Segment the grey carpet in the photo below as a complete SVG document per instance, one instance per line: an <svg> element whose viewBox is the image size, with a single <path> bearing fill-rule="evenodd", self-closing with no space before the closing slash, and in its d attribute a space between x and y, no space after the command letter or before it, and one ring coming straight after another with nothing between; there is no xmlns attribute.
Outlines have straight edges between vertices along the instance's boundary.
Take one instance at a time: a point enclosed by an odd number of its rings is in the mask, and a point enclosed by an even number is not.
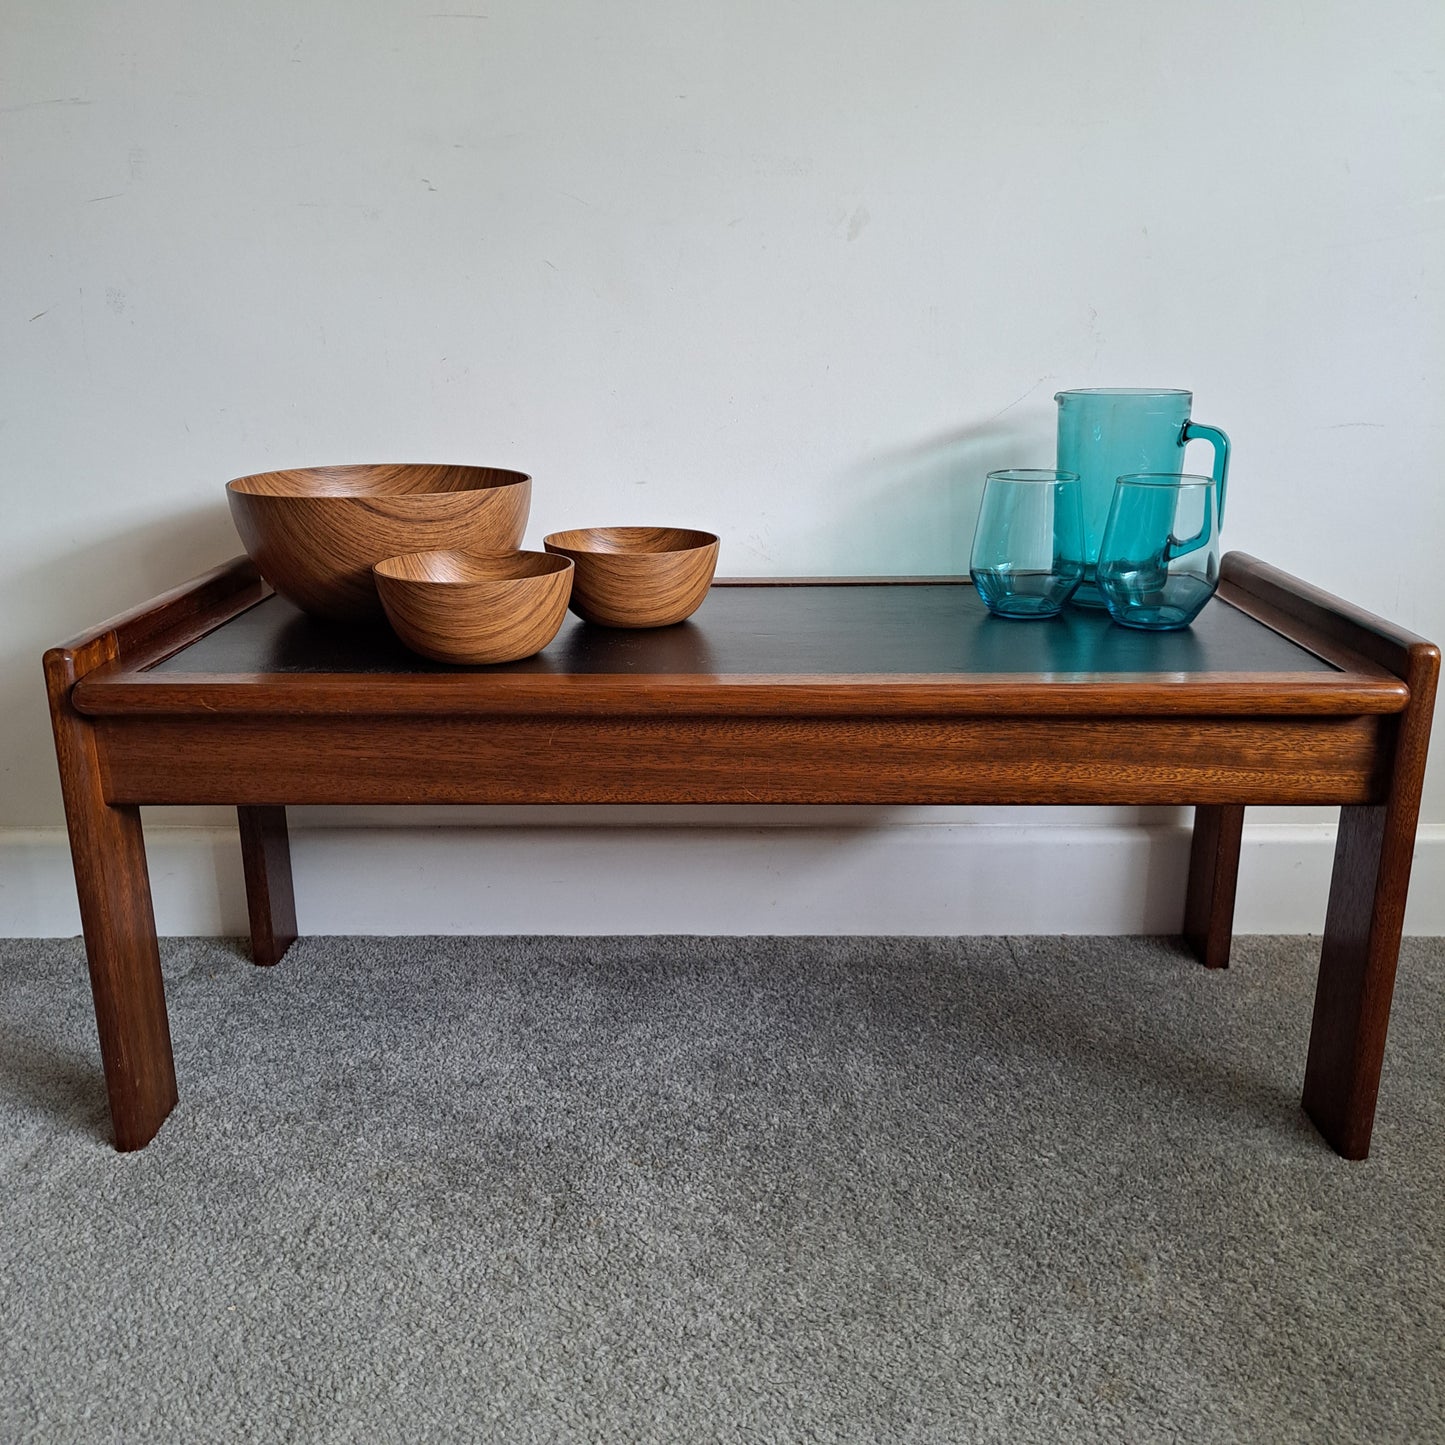
<svg viewBox="0 0 1445 1445"><path fill-rule="evenodd" d="M9 1441L1426 1441L1445 1438L1445 940L1406 942L1372 1160L1350 1166L1327 1151L1298 1110L1317 942L1241 939L1229 974L1209 974L1163 939L311 939L272 972L253 969L233 943L170 943L165 960L182 1102L153 1145L131 1156L112 1153L82 956L77 942L0 942L0 1438Z"/></svg>

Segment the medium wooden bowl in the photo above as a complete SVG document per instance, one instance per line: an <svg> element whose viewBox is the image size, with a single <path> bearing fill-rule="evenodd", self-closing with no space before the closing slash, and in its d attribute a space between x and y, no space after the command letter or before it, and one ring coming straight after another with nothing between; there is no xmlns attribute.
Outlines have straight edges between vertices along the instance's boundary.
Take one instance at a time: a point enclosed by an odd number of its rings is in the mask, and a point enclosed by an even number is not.
<svg viewBox="0 0 1445 1445"><path fill-rule="evenodd" d="M531 478L520 472L475 466L412 464L376 464L295 469L246 476L227 483L228 502L244 547L267 582L278 592L312 615L339 620L354 620L380 616L381 609L371 571L373 564L399 554L440 549L487 553L512 551L521 540L530 507Z"/></svg>
<svg viewBox="0 0 1445 1445"><path fill-rule="evenodd" d="M533 655L549 643L560 628L570 596L574 569L569 558L527 551L481 556L454 550L434 550L392 557L377 563L373 570L381 604L397 635L413 650L437 661L462 664L487 664L513 661Z"/></svg>
<svg viewBox="0 0 1445 1445"><path fill-rule="evenodd" d="M660 627L680 622L696 611L706 596L715 571L720 538L708 532L668 527L608 527L580 529L551 534L543 540L547 552L571 558L576 565L570 607L587 622L616 627L635 628Z"/></svg>

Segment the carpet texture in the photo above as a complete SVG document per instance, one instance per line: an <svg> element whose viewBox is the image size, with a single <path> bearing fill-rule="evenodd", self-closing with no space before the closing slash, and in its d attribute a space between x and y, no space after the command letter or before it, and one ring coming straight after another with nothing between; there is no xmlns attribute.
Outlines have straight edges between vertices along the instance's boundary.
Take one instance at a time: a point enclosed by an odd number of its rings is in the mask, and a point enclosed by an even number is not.
<svg viewBox="0 0 1445 1445"><path fill-rule="evenodd" d="M79 942L0 941L0 1439L7 1441L1431 1441L1445 1437L1445 940L1405 943L1372 1160L1348 1165L1328 1151L1298 1111L1318 941L1243 938L1227 975L1201 970L1172 941L1139 939L303 939L277 970L254 970L237 944L181 940L164 951L182 1102L149 1149L114 1154Z"/></svg>

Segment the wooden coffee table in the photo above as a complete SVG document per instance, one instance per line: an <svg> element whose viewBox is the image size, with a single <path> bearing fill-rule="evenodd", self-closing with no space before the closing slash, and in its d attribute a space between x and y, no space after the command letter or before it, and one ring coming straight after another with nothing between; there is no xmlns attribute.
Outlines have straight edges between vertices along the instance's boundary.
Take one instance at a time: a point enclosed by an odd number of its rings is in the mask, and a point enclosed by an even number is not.
<svg viewBox="0 0 1445 1445"><path fill-rule="evenodd" d="M1227 964L1244 809L1249 804L1320 804L1342 809L1303 1093L1306 1111L1339 1154L1363 1159L1371 1137L1439 664L1438 648L1242 554L1229 555L1218 595L1186 632L1131 632L1083 611L1044 624L991 620L965 578L717 583L695 620L649 633L590 628L572 620L538 658L494 668L446 669L408 654L384 628L350 630L314 623L272 594L243 557L47 653L45 665L116 1147L144 1147L177 1101L177 1093L139 806L225 803L238 809L255 962L275 964L296 934L285 810L287 804L561 803L1194 804L1196 811L1183 934L1205 965Z"/></svg>

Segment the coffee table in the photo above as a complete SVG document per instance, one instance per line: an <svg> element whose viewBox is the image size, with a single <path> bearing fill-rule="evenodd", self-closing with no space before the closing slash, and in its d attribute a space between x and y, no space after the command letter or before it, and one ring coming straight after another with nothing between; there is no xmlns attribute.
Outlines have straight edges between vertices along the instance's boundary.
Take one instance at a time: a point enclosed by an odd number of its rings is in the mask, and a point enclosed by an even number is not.
<svg viewBox="0 0 1445 1445"><path fill-rule="evenodd" d="M255 962L274 965L297 936L285 812L287 804L530 803L1193 804L1196 811L1182 934L1206 966L1228 964L1244 808L1252 803L1338 805L1340 822L1303 1091L1304 1107L1333 1148L1350 1159L1369 1152L1440 658L1437 647L1245 555L1226 556L1218 595L1186 632L1131 632L1085 611L1041 624L990 619L965 578L718 582L693 621L648 633L592 628L572 620L538 658L494 668L443 668L409 654L383 627L348 630L311 621L274 594L242 557L46 653L45 666L115 1142L124 1151L146 1145L178 1099L139 806L222 803L237 806Z"/></svg>

